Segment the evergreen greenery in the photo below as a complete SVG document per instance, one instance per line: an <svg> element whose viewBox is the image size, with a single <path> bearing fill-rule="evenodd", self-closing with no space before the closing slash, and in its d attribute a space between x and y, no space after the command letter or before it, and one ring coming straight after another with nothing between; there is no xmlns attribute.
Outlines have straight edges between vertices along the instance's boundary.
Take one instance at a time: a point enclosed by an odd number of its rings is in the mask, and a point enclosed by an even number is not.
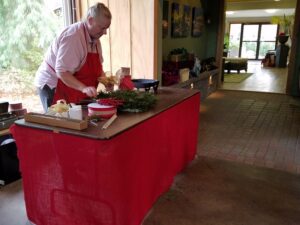
<svg viewBox="0 0 300 225"><path fill-rule="evenodd" d="M58 16L50 9L46 7L45 0L0 0L0 68L0 84L2 88L2 93L19 92L26 94L34 90L33 83L34 74L40 64L47 49L55 37L57 31L61 30L63 26L63 22L62 18Z"/></svg>
<svg viewBox="0 0 300 225"><path fill-rule="evenodd" d="M152 107L154 106L157 100L155 95L151 93L147 92L127 91L121 90L117 90L117 91L106 93L100 92L97 97L98 99L109 98L110 98L123 101L122 105L118 106L118 110L124 111L139 112L143 112L147 111Z"/></svg>
<svg viewBox="0 0 300 225"><path fill-rule="evenodd" d="M29 70L36 70L41 61L45 51L55 37L55 31L60 28L62 24L59 22L59 18L55 14L45 7L43 0L1 0L0 3L0 49L1 53L0 58L0 64L2 69L15 68Z"/></svg>

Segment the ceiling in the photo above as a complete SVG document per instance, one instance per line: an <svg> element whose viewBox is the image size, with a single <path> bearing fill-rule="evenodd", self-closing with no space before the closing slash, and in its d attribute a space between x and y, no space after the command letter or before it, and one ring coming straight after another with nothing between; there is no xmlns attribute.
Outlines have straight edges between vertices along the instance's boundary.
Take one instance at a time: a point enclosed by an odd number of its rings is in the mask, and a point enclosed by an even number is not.
<svg viewBox="0 0 300 225"><path fill-rule="evenodd" d="M286 9L281 9L273 13L267 13L266 11L262 9L252 10L243 10L233 11L234 13L230 15L226 14L226 18L237 18L248 17L246 18L253 17L263 17L278 16L289 15L293 15L295 11L294 7L289 9L285 8Z"/></svg>
<svg viewBox="0 0 300 225"><path fill-rule="evenodd" d="M226 18L237 18L248 17L246 18L253 17L264 17L277 16L290 15L294 14L294 9L296 8L297 0L282 0L278 1L270 0L225 0L226 2L226 11L232 11L235 13L230 15L226 14ZM273 13L267 13L265 10L267 9L276 9L277 11Z"/></svg>

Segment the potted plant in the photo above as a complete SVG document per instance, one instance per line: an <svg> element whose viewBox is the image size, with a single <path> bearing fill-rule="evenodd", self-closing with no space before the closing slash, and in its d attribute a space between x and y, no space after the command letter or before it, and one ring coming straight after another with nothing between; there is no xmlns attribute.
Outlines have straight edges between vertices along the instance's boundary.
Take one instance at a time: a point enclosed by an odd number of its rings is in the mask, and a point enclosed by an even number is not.
<svg viewBox="0 0 300 225"><path fill-rule="evenodd" d="M186 60L188 56L188 51L184 48L178 48L171 50L169 56L171 61L178 62L184 60Z"/></svg>
<svg viewBox="0 0 300 225"><path fill-rule="evenodd" d="M291 29L294 19L294 15L288 16L287 17L284 13L284 16L273 16L271 20L272 23L274 24L278 24L279 26L279 30L278 41L282 44L286 43L288 39L290 34L291 34Z"/></svg>
<svg viewBox="0 0 300 225"><path fill-rule="evenodd" d="M278 40L280 44L284 44L288 41L289 35L287 35L283 32L281 32L280 34L279 32L278 39Z"/></svg>

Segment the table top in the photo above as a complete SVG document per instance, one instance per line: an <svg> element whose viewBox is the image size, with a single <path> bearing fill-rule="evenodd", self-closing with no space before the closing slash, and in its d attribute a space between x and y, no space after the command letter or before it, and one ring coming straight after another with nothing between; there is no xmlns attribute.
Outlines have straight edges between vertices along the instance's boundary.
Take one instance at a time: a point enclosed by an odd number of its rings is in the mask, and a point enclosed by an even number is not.
<svg viewBox="0 0 300 225"><path fill-rule="evenodd" d="M89 125L87 129L79 131L75 130L68 129L33 123L27 122L23 119L15 121L16 125L40 129L54 131L52 132L62 133L81 136L89 138L98 139L110 139L117 135L162 112L172 107L190 97L199 93L198 90L189 89L175 88L164 87L158 89L157 100L158 100L155 106L150 110L146 112L140 113L122 112L118 113L118 118L105 130L101 129L103 125L106 121L101 121L96 124L99 126L93 126Z"/></svg>

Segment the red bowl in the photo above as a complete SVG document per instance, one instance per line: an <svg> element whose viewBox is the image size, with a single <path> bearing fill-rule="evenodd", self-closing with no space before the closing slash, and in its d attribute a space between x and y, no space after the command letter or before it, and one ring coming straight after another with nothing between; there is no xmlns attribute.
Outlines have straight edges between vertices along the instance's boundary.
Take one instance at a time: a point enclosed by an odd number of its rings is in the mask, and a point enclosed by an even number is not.
<svg viewBox="0 0 300 225"><path fill-rule="evenodd" d="M105 118L106 119L112 117L117 112L117 108L114 106L108 105L104 105L97 103L91 103L89 104L88 105L88 115L91 116L97 116L101 118Z"/></svg>
<svg viewBox="0 0 300 225"><path fill-rule="evenodd" d="M22 109L11 110L10 112L16 115L17 116L23 116L27 113L27 109L26 108L22 108Z"/></svg>

